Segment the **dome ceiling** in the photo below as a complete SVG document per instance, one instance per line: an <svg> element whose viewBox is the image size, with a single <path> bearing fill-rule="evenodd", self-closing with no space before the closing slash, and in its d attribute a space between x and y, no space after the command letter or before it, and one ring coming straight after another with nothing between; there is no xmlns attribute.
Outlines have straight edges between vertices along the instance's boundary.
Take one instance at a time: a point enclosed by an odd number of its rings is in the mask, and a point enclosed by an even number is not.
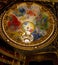
<svg viewBox="0 0 58 65"><path fill-rule="evenodd" d="M56 31L57 27L55 26L57 26L55 17L51 11L46 7L40 4L35 3L31 2L25 2L21 3L17 3L12 5L8 10L4 11L4 12L1 16L1 22L0 20L1 25L0 23L1 31L1 35L4 40L8 42L8 44L9 44L15 47L16 48L24 50L31 50L40 49L48 45L54 40L56 36L57 30Z"/></svg>

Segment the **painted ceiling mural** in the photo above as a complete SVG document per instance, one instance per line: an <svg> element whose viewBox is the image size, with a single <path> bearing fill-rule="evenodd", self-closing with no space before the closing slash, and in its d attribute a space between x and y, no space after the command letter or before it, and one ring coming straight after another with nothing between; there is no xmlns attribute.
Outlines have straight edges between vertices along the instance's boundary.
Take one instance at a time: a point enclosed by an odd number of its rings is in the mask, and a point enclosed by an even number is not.
<svg viewBox="0 0 58 65"><path fill-rule="evenodd" d="M30 5L31 4L27 5L29 4L24 2L22 3L18 4L20 3L13 5L13 6L9 8L10 9L6 11L3 17L2 22L2 27L3 31L9 40L10 40L14 43L16 44L25 46L25 45L29 46L40 45L45 42L51 37L53 33L55 28L54 29L55 25L55 22L52 16L50 11L48 9L41 5L34 3L33 3Z"/></svg>

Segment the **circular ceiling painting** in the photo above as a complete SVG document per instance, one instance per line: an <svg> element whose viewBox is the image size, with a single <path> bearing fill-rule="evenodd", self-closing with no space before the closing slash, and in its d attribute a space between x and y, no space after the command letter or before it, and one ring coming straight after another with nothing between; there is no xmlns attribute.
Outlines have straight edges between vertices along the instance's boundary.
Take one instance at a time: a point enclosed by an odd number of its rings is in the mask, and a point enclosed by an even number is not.
<svg viewBox="0 0 58 65"><path fill-rule="evenodd" d="M20 49L29 50L33 50L34 48L35 46L35 48L40 47L38 48L43 47L49 44L50 44L53 39L53 35L54 37L55 35L56 22L54 18L54 17L50 11L51 10L49 10L44 6L34 3L29 3L31 2L27 3L23 2L25 3L21 3L15 4L6 11L4 13L2 17L2 19L0 23L1 23L0 28L1 26L1 34L3 38L4 36L3 40L5 37L5 40L7 40L9 44L14 45L14 46L19 48Z"/></svg>

